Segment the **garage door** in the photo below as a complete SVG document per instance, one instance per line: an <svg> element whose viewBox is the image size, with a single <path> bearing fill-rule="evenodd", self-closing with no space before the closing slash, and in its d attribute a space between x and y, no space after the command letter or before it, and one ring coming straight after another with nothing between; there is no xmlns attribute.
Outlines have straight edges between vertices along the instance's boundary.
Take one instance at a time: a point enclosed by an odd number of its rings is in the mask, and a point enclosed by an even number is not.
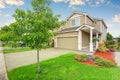
<svg viewBox="0 0 120 80"><path fill-rule="evenodd" d="M78 50L78 37L58 37L57 40L57 47L60 48L69 49Z"/></svg>

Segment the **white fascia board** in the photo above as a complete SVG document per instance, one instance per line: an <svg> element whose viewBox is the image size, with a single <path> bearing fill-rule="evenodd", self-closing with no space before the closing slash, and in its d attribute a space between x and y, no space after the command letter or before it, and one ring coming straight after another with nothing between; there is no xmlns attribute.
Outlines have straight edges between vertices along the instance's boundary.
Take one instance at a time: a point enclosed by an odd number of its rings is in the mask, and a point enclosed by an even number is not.
<svg viewBox="0 0 120 80"><path fill-rule="evenodd" d="M78 31L83 27L85 26L91 29L94 29L94 27L87 25L83 25L79 27L76 31Z"/></svg>

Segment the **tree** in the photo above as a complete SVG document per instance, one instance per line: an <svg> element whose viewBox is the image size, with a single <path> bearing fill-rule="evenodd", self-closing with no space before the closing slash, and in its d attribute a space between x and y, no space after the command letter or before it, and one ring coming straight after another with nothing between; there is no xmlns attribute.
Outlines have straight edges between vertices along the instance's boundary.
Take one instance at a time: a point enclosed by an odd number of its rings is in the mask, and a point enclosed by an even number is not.
<svg viewBox="0 0 120 80"><path fill-rule="evenodd" d="M113 41L113 37L108 31L107 36L107 40L112 41Z"/></svg>
<svg viewBox="0 0 120 80"><path fill-rule="evenodd" d="M8 26L3 26L0 31L1 36L0 34L0 40L6 43L10 42L9 43L13 46L11 47L17 47L18 45L18 43L16 42L21 41L22 37L21 38L21 33L24 31L19 31L22 29L19 29L19 26L17 22L13 22L15 23L12 23Z"/></svg>
<svg viewBox="0 0 120 80"><path fill-rule="evenodd" d="M118 49L120 49L120 37L119 36L117 41L118 43Z"/></svg>
<svg viewBox="0 0 120 80"><path fill-rule="evenodd" d="M47 43L51 42L54 35L53 29L57 28L62 24L64 23L62 22L60 22L58 18L61 16L59 15L54 15L51 9L50 8L50 2L47 0L32 0L32 4L33 10L29 10L23 11L25 10L16 9L15 14L12 16L15 17L17 23L16 25L18 26L14 27L13 27L14 32L18 33L19 35L17 36L21 37L20 41L21 40L26 43L29 47L34 48L38 49L37 50L37 57L38 69L38 73L40 73L40 69L39 56L39 51L44 47L46 47Z"/></svg>
<svg viewBox="0 0 120 80"><path fill-rule="evenodd" d="M114 47L113 44L113 37L108 31L107 35L106 39L107 39L105 43L108 49L109 48L113 48Z"/></svg>

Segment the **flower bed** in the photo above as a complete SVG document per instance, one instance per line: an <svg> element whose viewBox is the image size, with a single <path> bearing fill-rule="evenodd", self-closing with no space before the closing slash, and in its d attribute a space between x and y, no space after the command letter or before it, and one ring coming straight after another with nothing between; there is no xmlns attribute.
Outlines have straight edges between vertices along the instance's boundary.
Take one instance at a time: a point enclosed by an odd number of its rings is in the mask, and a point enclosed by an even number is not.
<svg viewBox="0 0 120 80"><path fill-rule="evenodd" d="M82 64L86 64L90 65L97 66L94 62L93 60L88 60L85 62L81 62Z"/></svg>
<svg viewBox="0 0 120 80"><path fill-rule="evenodd" d="M98 56L110 61L114 62L115 63L113 52L102 52L104 53L100 52L95 52L94 56Z"/></svg>
<svg viewBox="0 0 120 80"><path fill-rule="evenodd" d="M82 64L93 65L93 66L114 67L117 64L115 63L114 56L113 56L113 52L96 52L94 53L95 54L90 56L89 54L88 57L83 57L86 58L85 61L80 61L76 59L78 61L83 64ZM81 58L81 56L83 56L83 54L82 55L77 55L78 59L79 59L80 56L80 59L83 59L83 58ZM96 58L97 59L97 63L96 60L94 58ZM93 56L93 59L90 57ZM84 56L85 56L85 53ZM97 57L97 58L96 58Z"/></svg>

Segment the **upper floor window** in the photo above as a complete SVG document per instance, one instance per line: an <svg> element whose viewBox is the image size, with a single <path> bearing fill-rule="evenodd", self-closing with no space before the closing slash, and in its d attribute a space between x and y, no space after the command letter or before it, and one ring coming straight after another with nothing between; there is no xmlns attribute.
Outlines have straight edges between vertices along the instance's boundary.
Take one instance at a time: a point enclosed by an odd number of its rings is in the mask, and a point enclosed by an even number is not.
<svg viewBox="0 0 120 80"><path fill-rule="evenodd" d="M80 17L77 17L71 20L71 26L73 26L71 27L80 26Z"/></svg>

